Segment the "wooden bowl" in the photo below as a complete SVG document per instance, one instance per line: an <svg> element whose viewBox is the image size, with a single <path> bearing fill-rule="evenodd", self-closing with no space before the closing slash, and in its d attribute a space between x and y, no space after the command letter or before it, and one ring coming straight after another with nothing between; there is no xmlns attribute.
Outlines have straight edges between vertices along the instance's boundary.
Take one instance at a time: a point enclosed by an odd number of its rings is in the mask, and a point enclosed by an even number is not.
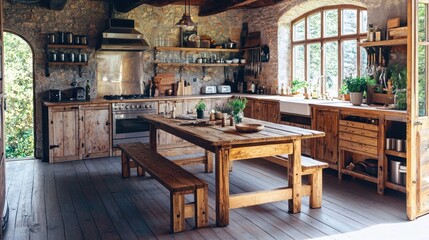
<svg viewBox="0 0 429 240"><path fill-rule="evenodd" d="M240 123L235 125L236 130L240 132L256 132L260 131L264 129L264 126L260 124L252 124Z"/></svg>

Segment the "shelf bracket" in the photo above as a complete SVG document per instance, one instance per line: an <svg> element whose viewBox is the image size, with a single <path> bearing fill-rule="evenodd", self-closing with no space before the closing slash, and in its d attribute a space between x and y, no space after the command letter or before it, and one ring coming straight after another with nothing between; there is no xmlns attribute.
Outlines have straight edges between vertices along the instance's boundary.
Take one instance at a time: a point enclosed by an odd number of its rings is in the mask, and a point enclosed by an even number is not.
<svg viewBox="0 0 429 240"><path fill-rule="evenodd" d="M79 65L78 67L78 71L79 77L82 77L83 73L82 69L82 65Z"/></svg>
<svg viewBox="0 0 429 240"><path fill-rule="evenodd" d="M206 73L206 66L202 66L203 79L204 77L205 79Z"/></svg>
<svg viewBox="0 0 429 240"><path fill-rule="evenodd" d="M45 68L45 75L46 77L50 77L50 72L49 65L50 64L46 63Z"/></svg>

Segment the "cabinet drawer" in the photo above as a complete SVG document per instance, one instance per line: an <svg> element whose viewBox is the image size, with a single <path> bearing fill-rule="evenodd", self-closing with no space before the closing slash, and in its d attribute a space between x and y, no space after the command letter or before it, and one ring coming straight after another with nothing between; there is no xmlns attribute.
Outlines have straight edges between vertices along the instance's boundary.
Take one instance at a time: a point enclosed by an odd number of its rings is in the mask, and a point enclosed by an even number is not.
<svg viewBox="0 0 429 240"><path fill-rule="evenodd" d="M368 154L375 156L379 155L378 154L378 125L364 123L345 120L340 120L339 133L339 145L341 149L343 149L354 152Z"/></svg>

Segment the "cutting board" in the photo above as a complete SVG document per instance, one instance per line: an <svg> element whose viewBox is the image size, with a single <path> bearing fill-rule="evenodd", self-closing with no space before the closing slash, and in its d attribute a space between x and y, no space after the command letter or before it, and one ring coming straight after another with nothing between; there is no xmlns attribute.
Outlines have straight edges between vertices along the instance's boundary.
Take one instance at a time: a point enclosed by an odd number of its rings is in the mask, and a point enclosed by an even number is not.
<svg viewBox="0 0 429 240"><path fill-rule="evenodd" d="M247 37L246 37L244 49L245 48L260 47L261 32L259 31L256 32L252 32L248 33Z"/></svg>
<svg viewBox="0 0 429 240"><path fill-rule="evenodd" d="M175 92L175 74L167 73L158 73L154 78L155 84L157 84L159 91L159 92L161 96L165 96L167 91L170 89L171 89L174 94Z"/></svg>

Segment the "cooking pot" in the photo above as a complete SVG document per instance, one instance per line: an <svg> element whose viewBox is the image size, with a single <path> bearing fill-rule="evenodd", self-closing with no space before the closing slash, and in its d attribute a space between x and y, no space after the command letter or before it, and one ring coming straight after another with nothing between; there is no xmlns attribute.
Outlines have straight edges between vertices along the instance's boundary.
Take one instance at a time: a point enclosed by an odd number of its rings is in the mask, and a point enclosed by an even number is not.
<svg viewBox="0 0 429 240"><path fill-rule="evenodd" d="M223 46L223 47L228 49L232 49L236 48L236 43L232 42L226 42L228 43L224 43Z"/></svg>
<svg viewBox="0 0 429 240"><path fill-rule="evenodd" d="M365 167L365 172L372 176L377 176L378 174L378 160L376 159L365 159L363 163L363 164Z"/></svg>

